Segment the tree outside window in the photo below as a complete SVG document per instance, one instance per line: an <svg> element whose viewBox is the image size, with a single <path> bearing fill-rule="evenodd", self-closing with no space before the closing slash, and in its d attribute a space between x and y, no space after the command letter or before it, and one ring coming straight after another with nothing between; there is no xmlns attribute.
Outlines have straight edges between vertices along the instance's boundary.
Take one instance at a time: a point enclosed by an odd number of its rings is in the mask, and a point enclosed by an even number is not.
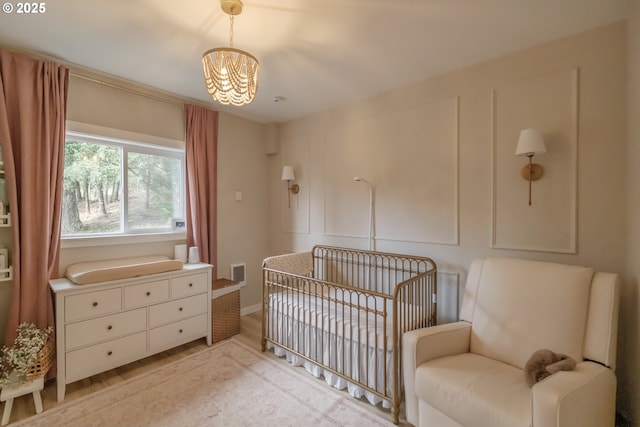
<svg viewBox="0 0 640 427"><path fill-rule="evenodd" d="M62 214L62 236L142 233L170 231L172 218L184 218L184 153L177 150L68 132L65 147L64 194Z"/></svg>

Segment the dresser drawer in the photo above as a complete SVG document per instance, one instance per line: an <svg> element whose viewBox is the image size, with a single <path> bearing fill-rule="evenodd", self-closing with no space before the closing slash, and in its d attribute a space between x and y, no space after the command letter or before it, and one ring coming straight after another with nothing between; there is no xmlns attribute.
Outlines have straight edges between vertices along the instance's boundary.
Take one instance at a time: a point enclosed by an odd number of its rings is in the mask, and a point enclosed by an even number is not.
<svg viewBox="0 0 640 427"><path fill-rule="evenodd" d="M146 330L146 308L140 308L135 310L114 314L70 324L65 326L66 342L66 349L68 350L103 341L131 334L137 332Z"/></svg>
<svg viewBox="0 0 640 427"><path fill-rule="evenodd" d="M147 333L144 331L135 334L85 348L66 353L66 384L102 372L143 357L146 355L146 339Z"/></svg>
<svg viewBox="0 0 640 427"><path fill-rule="evenodd" d="M82 319L113 313L121 310L122 303L121 288L115 288L106 290L90 292L82 294L74 295L65 297L65 321L69 322Z"/></svg>
<svg viewBox="0 0 640 427"><path fill-rule="evenodd" d="M159 304L149 307L149 326L153 327L183 319L207 312L210 302L207 297L206 293Z"/></svg>
<svg viewBox="0 0 640 427"><path fill-rule="evenodd" d="M193 340L200 337L206 336L208 331L207 328L208 325L206 313L198 316L186 319L156 328L149 330L149 346L152 353L158 352Z"/></svg>
<svg viewBox="0 0 640 427"><path fill-rule="evenodd" d="M175 299L202 293L207 292L209 284L207 282L208 275L205 272L200 274L196 274L185 276L175 278L171 280L171 297Z"/></svg>
<svg viewBox="0 0 640 427"><path fill-rule="evenodd" d="M159 281L149 282L128 286L124 288L124 307L129 308L152 304L169 300L169 279Z"/></svg>

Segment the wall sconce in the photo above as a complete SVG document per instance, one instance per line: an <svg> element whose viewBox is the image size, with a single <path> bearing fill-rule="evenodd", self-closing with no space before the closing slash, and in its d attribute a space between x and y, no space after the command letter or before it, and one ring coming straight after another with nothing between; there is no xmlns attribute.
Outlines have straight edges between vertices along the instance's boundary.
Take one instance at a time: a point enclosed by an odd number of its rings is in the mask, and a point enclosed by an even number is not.
<svg viewBox="0 0 640 427"><path fill-rule="evenodd" d="M543 169L540 165L532 163L532 156L546 153L546 149L542 135L540 132L534 129L523 129L520 133L517 148L515 154L517 156L527 156L529 160L529 164L524 166L521 170L521 176L529 182L529 205L531 205L531 182L540 178L543 174Z"/></svg>
<svg viewBox="0 0 640 427"><path fill-rule="evenodd" d="M288 189L287 187L288 193L288 206L290 209L290 197L291 193L298 194L299 190L299 185L295 184L291 185L290 182L295 179L294 170L292 166L283 166L282 174L281 179L283 181L287 181Z"/></svg>

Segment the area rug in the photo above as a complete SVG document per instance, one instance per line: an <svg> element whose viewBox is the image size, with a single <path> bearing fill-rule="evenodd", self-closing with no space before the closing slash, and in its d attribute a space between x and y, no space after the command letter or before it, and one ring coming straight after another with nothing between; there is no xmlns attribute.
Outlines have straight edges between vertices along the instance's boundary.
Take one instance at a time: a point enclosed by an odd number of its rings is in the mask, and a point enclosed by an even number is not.
<svg viewBox="0 0 640 427"><path fill-rule="evenodd" d="M303 425L332 426L394 426L391 422L357 405L347 396L343 397L326 389L318 379L295 372L295 368L279 362L271 352L263 354L231 338L204 350L91 394L50 409L11 425L20 426L155 426L296 426Z"/></svg>

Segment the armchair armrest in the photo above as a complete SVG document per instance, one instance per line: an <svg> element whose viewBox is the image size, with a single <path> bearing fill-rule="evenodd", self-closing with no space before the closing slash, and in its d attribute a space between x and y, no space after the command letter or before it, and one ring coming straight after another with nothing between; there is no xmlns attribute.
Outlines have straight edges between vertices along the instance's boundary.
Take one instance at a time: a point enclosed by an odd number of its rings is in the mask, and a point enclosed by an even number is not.
<svg viewBox="0 0 640 427"><path fill-rule="evenodd" d="M570 426L577 425L587 427L614 426L615 416L616 377L611 369L593 362L586 361L578 364L574 370L557 373L536 384L532 387L533 401L533 427L548 426Z"/></svg>
<svg viewBox="0 0 640 427"><path fill-rule="evenodd" d="M446 356L468 352L470 347L471 323L461 321L405 332L402 338L402 362L407 420L416 426L418 422L418 399L415 393L415 373L418 366L426 361Z"/></svg>
<svg viewBox="0 0 640 427"><path fill-rule="evenodd" d="M468 352L470 347L470 341L471 323L464 321L460 321L452 323L444 324L426 328L418 329L406 332L403 336L403 366L413 365L413 373L416 367L426 361L446 356Z"/></svg>

